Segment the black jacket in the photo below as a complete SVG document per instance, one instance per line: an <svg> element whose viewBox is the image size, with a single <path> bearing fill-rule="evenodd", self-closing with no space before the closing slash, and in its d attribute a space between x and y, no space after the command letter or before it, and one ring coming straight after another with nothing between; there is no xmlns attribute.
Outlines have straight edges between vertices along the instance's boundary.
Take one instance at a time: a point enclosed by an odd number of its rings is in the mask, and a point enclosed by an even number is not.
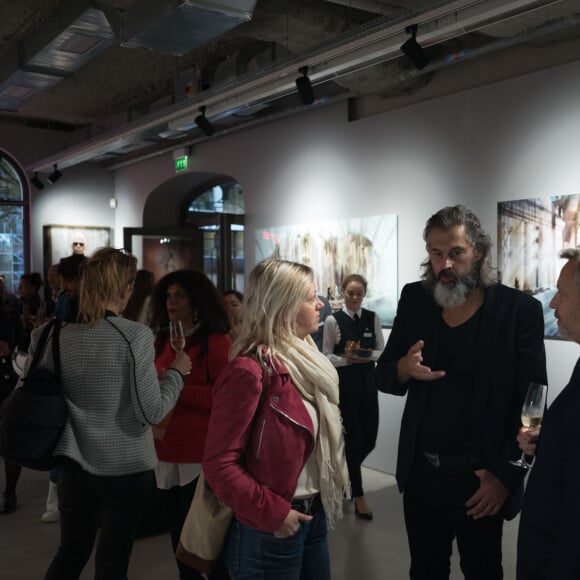
<svg viewBox="0 0 580 580"><path fill-rule="evenodd" d="M471 408L466 410L471 416L473 450L485 468L489 469L513 493L519 489L526 472L509 464L510 459L519 457L521 453L515 439L521 424L521 410L530 380L547 384L543 316L541 303L520 291L498 284L486 288L476 352L473 353L474 395ZM436 381L428 383L412 379L402 385L396 378L397 363L419 339L424 341L423 364L435 370L446 370L434 368L442 310L433 299L432 293L419 282L405 285L402 291L393 328L385 348L378 362L375 376L377 386L382 392L398 395L407 395L401 426L396 476L399 487L403 491L415 457L417 433L425 410L430 387L436 388Z"/></svg>

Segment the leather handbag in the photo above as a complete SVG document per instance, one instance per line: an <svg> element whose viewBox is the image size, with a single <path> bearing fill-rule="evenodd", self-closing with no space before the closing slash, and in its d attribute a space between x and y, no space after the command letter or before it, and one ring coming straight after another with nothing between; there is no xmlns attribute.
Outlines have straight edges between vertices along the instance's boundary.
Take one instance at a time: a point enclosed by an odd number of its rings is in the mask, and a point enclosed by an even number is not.
<svg viewBox="0 0 580 580"><path fill-rule="evenodd" d="M45 327L42 332L30 366L25 376L21 378L21 385L14 389L3 405L0 420L0 455L22 466L37 470L50 470L54 465L56 460L53 453L66 423L67 413L66 401L62 391L60 369L59 336L61 320L52 319ZM54 371L36 367L44 352L51 330Z"/></svg>
<svg viewBox="0 0 580 580"><path fill-rule="evenodd" d="M229 526L234 516L233 510L220 500L206 482L202 471L198 480L190 508L184 522L179 543L176 550L176 558L183 563L201 573L209 574L218 561ZM268 374L266 365L262 363L262 390L259 404L256 411L256 415L264 403L268 382Z"/></svg>

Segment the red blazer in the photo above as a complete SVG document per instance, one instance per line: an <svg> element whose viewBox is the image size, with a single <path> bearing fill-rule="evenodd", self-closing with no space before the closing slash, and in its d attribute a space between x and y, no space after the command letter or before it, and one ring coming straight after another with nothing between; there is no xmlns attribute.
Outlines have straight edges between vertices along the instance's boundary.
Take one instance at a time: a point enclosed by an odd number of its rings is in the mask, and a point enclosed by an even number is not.
<svg viewBox="0 0 580 580"><path fill-rule="evenodd" d="M158 460L174 463L201 463L207 434L210 413L212 406L212 391L214 382L228 363L230 340L227 335L214 333L209 335L207 355L201 358L201 344L195 344L187 351L193 363L191 374L184 376L184 387L173 410L163 439L155 441ZM175 355L168 340L163 351L156 359L155 363L159 376L163 376L173 360Z"/></svg>
<svg viewBox="0 0 580 580"><path fill-rule="evenodd" d="M314 428L309 414L285 367L281 365L269 365L267 390L262 404L259 408L262 391L262 370L255 359L242 356L233 360L220 376L214 387L214 404L211 416L203 463L205 477L217 496L234 510L236 518L242 523L264 532L272 533L280 527L291 508L290 503L296 489L299 475L315 446Z"/></svg>

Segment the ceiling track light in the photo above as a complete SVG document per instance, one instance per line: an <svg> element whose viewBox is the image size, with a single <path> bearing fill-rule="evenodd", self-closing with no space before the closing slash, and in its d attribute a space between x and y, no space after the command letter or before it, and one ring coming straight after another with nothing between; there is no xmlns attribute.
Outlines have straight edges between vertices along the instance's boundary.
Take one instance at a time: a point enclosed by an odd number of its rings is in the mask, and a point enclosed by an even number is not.
<svg viewBox="0 0 580 580"><path fill-rule="evenodd" d="M53 172L48 176L48 180L52 185L62 177L62 172L58 170L57 165L58 164L54 164L53 167Z"/></svg>
<svg viewBox="0 0 580 580"><path fill-rule="evenodd" d="M405 28L405 32L411 34L411 38L401 45L400 49L411 61L417 69L422 70L429 62L429 58L425 51L417 41L416 38L418 27L418 25L414 24Z"/></svg>
<svg viewBox="0 0 580 580"><path fill-rule="evenodd" d="M213 125L205 115L206 106L199 107L200 115L197 116L194 121L195 123L205 136L212 136L215 132L215 128Z"/></svg>
<svg viewBox="0 0 580 580"><path fill-rule="evenodd" d="M37 188L35 189L41 190L45 187L43 183L39 177L38 176L37 172L35 171L33 176L30 180L30 182Z"/></svg>
<svg viewBox="0 0 580 580"><path fill-rule="evenodd" d="M315 98L312 85L310 80L308 76L308 66L304 66L298 69L302 76L298 77L295 82L297 88L301 103L304 105L309 105L314 104Z"/></svg>

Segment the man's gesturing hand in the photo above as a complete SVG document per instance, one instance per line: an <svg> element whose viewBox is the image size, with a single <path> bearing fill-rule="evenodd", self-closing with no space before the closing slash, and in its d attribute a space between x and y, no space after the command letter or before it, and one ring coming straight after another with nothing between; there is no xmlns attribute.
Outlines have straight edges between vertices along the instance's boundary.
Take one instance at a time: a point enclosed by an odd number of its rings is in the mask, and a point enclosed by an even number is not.
<svg viewBox="0 0 580 580"><path fill-rule="evenodd" d="M423 365L422 349L424 345L424 341L420 340L411 347L406 355L399 359L397 366L397 377L400 383L404 383L412 378L421 381L431 381L439 379L445 376L445 371L433 371L428 367Z"/></svg>

